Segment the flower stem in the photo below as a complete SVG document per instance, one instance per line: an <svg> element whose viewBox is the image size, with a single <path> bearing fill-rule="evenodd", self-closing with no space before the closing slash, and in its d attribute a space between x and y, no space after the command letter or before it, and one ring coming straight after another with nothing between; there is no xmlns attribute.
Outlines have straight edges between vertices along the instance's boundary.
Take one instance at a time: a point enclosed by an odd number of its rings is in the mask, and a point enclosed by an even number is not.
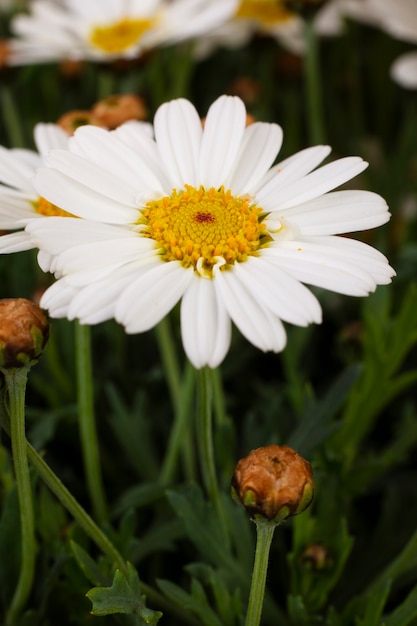
<svg viewBox="0 0 417 626"><path fill-rule="evenodd" d="M209 497L217 513L219 523L222 529L225 545L229 545L229 538L228 527L222 502L217 477L215 461L213 438L213 426L212 405L213 401L211 371L208 366L198 370L198 393L197 397L198 401L197 407L198 419L197 427L201 473L204 484Z"/></svg>
<svg viewBox="0 0 417 626"><path fill-rule="evenodd" d="M310 140L313 145L318 144L322 144L325 140L324 122L321 87L320 66L318 40L314 28L313 20L309 19L306 23L306 35L307 47L304 59L304 71L306 90L306 100L308 125Z"/></svg>
<svg viewBox="0 0 417 626"><path fill-rule="evenodd" d="M1 90L1 100L4 124L6 131L7 129L8 139L12 148L21 147L25 145L24 135L18 112L17 104L13 99L11 91L3 83Z"/></svg>
<svg viewBox="0 0 417 626"><path fill-rule="evenodd" d="M7 615L6 622L7 626L15 624L28 598L32 587L34 574L36 549L35 542L35 533L32 494L27 455L25 431L25 393L29 366L18 368L6 368L2 370L5 378L9 399L10 429L13 459L17 486L20 514L21 540L21 561L19 579Z"/></svg>
<svg viewBox="0 0 417 626"><path fill-rule="evenodd" d="M94 410L90 327L75 322L75 331L77 387L79 427L83 459L88 489L95 517L100 523L104 523L108 518L106 501L103 486L101 473L98 441Z"/></svg>
<svg viewBox="0 0 417 626"><path fill-rule="evenodd" d="M47 486L71 515L86 534L105 555L113 562L114 566L128 576L129 571L126 562L120 553L107 536L78 502L35 449L26 441L27 449L27 453L31 463L39 475ZM192 617L186 614L152 587L148 585L141 580L140 583L142 591L150 602L161 608L178 615L184 623L196 624Z"/></svg>
<svg viewBox="0 0 417 626"><path fill-rule="evenodd" d="M162 484L170 484L174 475L180 450L188 441L186 432L191 412L191 398L192 400L195 384L195 372L191 364L187 363L180 400L176 408L174 424L171 431L166 453L160 475L160 480Z"/></svg>
<svg viewBox="0 0 417 626"><path fill-rule="evenodd" d="M172 406L176 409L181 399L181 381L180 368L178 362L175 345L172 336L168 318L166 315L156 327L156 336L169 390L170 393Z"/></svg>
<svg viewBox="0 0 417 626"><path fill-rule="evenodd" d="M264 598L270 548L276 524L272 523L268 520L260 518L256 520L257 539L254 564L253 568L247 615L246 616L245 626L259 626L262 612Z"/></svg>

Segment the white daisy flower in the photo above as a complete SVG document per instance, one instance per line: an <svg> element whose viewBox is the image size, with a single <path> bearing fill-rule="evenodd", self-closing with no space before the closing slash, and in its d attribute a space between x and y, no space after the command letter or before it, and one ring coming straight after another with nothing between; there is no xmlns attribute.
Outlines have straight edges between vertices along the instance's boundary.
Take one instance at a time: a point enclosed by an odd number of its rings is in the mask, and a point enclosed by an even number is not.
<svg viewBox="0 0 417 626"><path fill-rule="evenodd" d="M114 317L130 333L139 333L154 327L181 300L181 332L185 352L196 368L219 365L230 347L231 321L256 348L280 352L287 342L283 321L303 326L322 321L318 299L303 283L354 296L365 296L379 285L389 283L394 273L386 258L372 247L337 234L376 227L388 221L390 215L384 199L370 191L331 191L368 167L360 157L343 158L313 171L330 153L328 146L310 147L272 166L282 144L282 130L278 125L259 122L245 128L246 110L240 98L221 96L210 108L203 128L195 107L183 98L161 105L154 119L155 139L136 125L124 125L113 131L84 126L77 130L67 150L52 151L47 159L49 167L38 169L34 184L42 197L83 219L53 217L30 222L26 227L44 256L40 261L44 270L53 271L59 279L45 292L41 304L54 317L78 318L82 324L94 324Z"/></svg>
<svg viewBox="0 0 417 626"><path fill-rule="evenodd" d="M233 48L242 46L247 44L255 34L269 35L274 38L287 49L297 54L302 52L304 45L304 21L295 13L287 9L282 1L271 2L271 0L240 0L234 13L226 23L200 37L196 43L195 52L197 58L203 58L219 47Z"/></svg>
<svg viewBox="0 0 417 626"><path fill-rule="evenodd" d="M359 11L364 11L366 15L371 16L368 22L380 28L393 37L393 38L413 44L417 44L417 0L347 0L349 7L349 2L356 3L361 1L362 5ZM390 73L392 79L403 87L411 89L417 89L417 50L413 50L398 57L391 66ZM360 19L360 12L357 12L353 17Z"/></svg>
<svg viewBox="0 0 417 626"><path fill-rule="evenodd" d="M0 231L14 231L0 236L0 254L16 252L33 248L29 235L24 229L25 224L28 219L49 215L64 215L64 213L43 198L40 198L33 185L32 179L37 168L43 165L43 158L52 148L65 148L68 143L68 136L61 128L54 124L37 124L34 130L34 139L38 152L24 149L10 149L0 146Z"/></svg>
<svg viewBox="0 0 417 626"><path fill-rule="evenodd" d="M84 59L98 61L107 61L120 58L133 58L155 46L174 43L198 36L221 24L234 11L237 0L178 0L174 2L167 0L62 0L58 3L54 0L33 0L30 14L16 16L11 22L11 31L18 39L12 40L9 65L17 65L71 59Z"/></svg>

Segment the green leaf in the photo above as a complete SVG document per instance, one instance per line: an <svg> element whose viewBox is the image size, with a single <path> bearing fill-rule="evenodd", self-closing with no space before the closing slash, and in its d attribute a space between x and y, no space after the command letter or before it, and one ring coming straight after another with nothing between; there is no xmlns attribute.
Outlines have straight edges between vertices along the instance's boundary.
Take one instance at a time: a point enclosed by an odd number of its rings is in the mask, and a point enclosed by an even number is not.
<svg viewBox="0 0 417 626"><path fill-rule="evenodd" d="M391 587L391 581L387 579L381 589L376 592L372 593L367 596L367 601L364 616L356 622L356 626L379 626L384 607L388 597Z"/></svg>
<svg viewBox="0 0 417 626"><path fill-rule="evenodd" d="M167 496L171 505L184 523L189 536L200 552L213 565L226 569L234 576L236 582L246 584L246 577L228 550L226 550L217 518L211 505L203 499L201 488L191 485L182 492L168 491Z"/></svg>
<svg viewBox="0 0 417 626"><path fill-rule="evenodd" d="M109 582L107 578L103 573L98 565L82 547L71 539L70 544L71 550L80 568L88 580L93 584L99 586L104 585Z"/></svg>
<svg viewBox="0 0 417 626"><path fill-rule="evenodd" d="M144 603L144 599L140 591L140 582L136 571L132 565L128 563L128 573L126 575L119 570L116 570L111 587L96 587L92 589L86 594L92 603L93 607L91 611L93 615L102 616L114 614L125 614L138 616L140 619L138 626L144 624L157 624L162 614L162 613L147 608Z"/></svg>
<svg viewBox="0 0 417 626"><path fill-rule="evenodd" d="M417 587L416 585L407 596L403 603L384 620L384 626L406 626L417 617Z"/></svg>
<svg viewBox="0 0 417 626"><path fill-rule="evenodd" d="M183 589L171 582L166 580L157 580L158 585L162 591L169 599L185 609L187 609L199 616L204 626L224 626L210 606L205 591L201 584L196 579L192 579L191 594L183 590Z"/></svg>

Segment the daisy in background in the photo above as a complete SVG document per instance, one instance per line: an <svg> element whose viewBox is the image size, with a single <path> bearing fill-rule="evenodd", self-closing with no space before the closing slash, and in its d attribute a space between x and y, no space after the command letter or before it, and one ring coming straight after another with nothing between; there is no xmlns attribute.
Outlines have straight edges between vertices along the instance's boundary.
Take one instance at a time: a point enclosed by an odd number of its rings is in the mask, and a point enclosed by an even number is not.
<svg viewBox="0 0 417 626"><path fill-rule="evenodd" d="M385 257L367 244L336 235L376 227L388 221L390 215L384 199L370 191L331 191L362 172L368 165L359 157L346 157L315 169L330 153L329 146L310 147L273 166L284 136L279 125L259 122L246 127L246 110L240 98L222 96L210 106L203 129L198 113L190 102L182 98L161 105L154 118L154 139L137 124L126 124L113 131L82 126L69 141L69 150L52 150L47 159L48 167L38 169L34 183L39 195L82 219L53 217L33 220L26 226L35 246L41 249L40 263L43 270L54 272L58 280L44 293L41 304L54 317L78 318L82 324L95 324L114 317L130 333L141 333L153 327L181 300L181 332L185 352L196 368L220 365L230 347L232 322L252 344L264 351L281 351L287 342L283 321L302 326L321 322L321 310L317 298L303 283L354 296L365 296L379 285L389 283L394 273Z"/></svg>
<svg viewBox="0 0 417 626"><path fill-rule="evenodd" d="M417 45L417 4L416 0L367 0L376 15L381 27L394 38ZM391 66L391 76L397 83L406 88L413 89L417 89L417 48L416 50L400 55Z"/></svg>
<svg viewBox="0 0 417 626"><path fill-rule="evenodd" d="M10 41L9 65L18 65L74 59L81 59L97 61L109 61L122 58L131 59L154 47L183 41L200 35L218 26L230 16L235 8L238 0L174 0L62 0L33 0L30 13L17 15L11 22L11 32L16 38Z"/></svg>
<svg viewBox="0 0 417 626"><path fill-rule="evenodd" d="M284 48L297 55L302 55L306 49L305 21L299 14L289 8L291 4L282 0L240 0L234 13L226 23L200 37L196 43L195 50L198 58L203 58L219 47L234 48L244 46L256 35L265 35L276 39ZM346 16L354 15L366 20L366 13L363 9L361 0L331 0L327 2L318 3L319 8L314 19L314 28L317 35L325 37L333 37L343 34ZM295 3L301 6L303 3Z"/></svg>
<svg viewBox="0 0 417 626"><path fill-rule="evenodd" d="M50 149L67 147L69 137L63 129L54 124L45 124L39 123L34 130L34 139L38 152L25 149L10 149L0 146L0 231L13 231L6 234L0 234L0 254L16 252L33 248L30 238L24 228L25 221L32 218L48 215L64 215L64 213L39 196L34 187L32 182L36 169L43 164L43 159Z"/></svg>
<svg viewBox="0 0 417 626"><path fill-rule="evenodd" d="M368 23L370 25L381 29L396 39L413 44L417 44L417 0L341 0L344 4L344 9L349 16L356 20ZM411 89L417 88L417 50L400 55L393 63L390 70L392 79L403 87Z"/></svg>

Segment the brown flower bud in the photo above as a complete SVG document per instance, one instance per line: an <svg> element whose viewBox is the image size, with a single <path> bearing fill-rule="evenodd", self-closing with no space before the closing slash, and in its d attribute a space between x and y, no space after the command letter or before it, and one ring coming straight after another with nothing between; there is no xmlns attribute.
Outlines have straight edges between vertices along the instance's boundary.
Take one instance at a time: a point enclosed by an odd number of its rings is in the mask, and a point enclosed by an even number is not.
<svg viewBox="0 0 417 626"><path fill-rule="evenodd" d="M43 350L49 336L49 323L39 306L24 298L10 298L0 300L0 368L13 368L26 366L31 362L38 359Z"/></svg>
<svg viewBox="0 0 417 626"><path fill-rule="evenodd" d="M236 79L229 87L228 92L231 95L240 97L247 107L253 106L258 102L261 95L261 87L260 82L250 77L243 76Z"/></svg>
<svg viewBox="0 0 417 626"><path fill-rule="evenodd" d="M94 116L90 111L84 110L73 110L62 115L56 122L68 135L72 136L78 127L85 125L92 125L101 127L105 127L101 120Z"/></svg>
<svg viewBox="0 0 417 626"><path fill-rule="evenodd" d="M0 42L0 69L8 66L8 64L11 52L10 45L9 41L5 39L1 39Z"/></svg>
<svg viewBox="0 0 417 626"><path fill-rule="evenodd" d="M311 466L309 462L304 459L288 446L269 445L252 451L237 463L232 481L232 492L242 504L251 517L260 516L278 523L289 516L298 514L308 507L312 500L314 487Z"/></svg>
<svg viewBox="0 0 417 626"><path fill-rule="evenodd" d="M123 123L130 120L135 120L142 121L147 119L148 112L144 100L140 97L133 94L123 94L110 96L97 102L92 108L91 112L101 123L109 129L115 129Z"/></svg>
<svg viewBox="0 0 417 626"><path fill-rule="evenodd" d="M317 571L321 571L331 567L333 560L327 547L322 543L314 543L306 547L301 556L301 560L304 566L308 569Z"/></svg>

